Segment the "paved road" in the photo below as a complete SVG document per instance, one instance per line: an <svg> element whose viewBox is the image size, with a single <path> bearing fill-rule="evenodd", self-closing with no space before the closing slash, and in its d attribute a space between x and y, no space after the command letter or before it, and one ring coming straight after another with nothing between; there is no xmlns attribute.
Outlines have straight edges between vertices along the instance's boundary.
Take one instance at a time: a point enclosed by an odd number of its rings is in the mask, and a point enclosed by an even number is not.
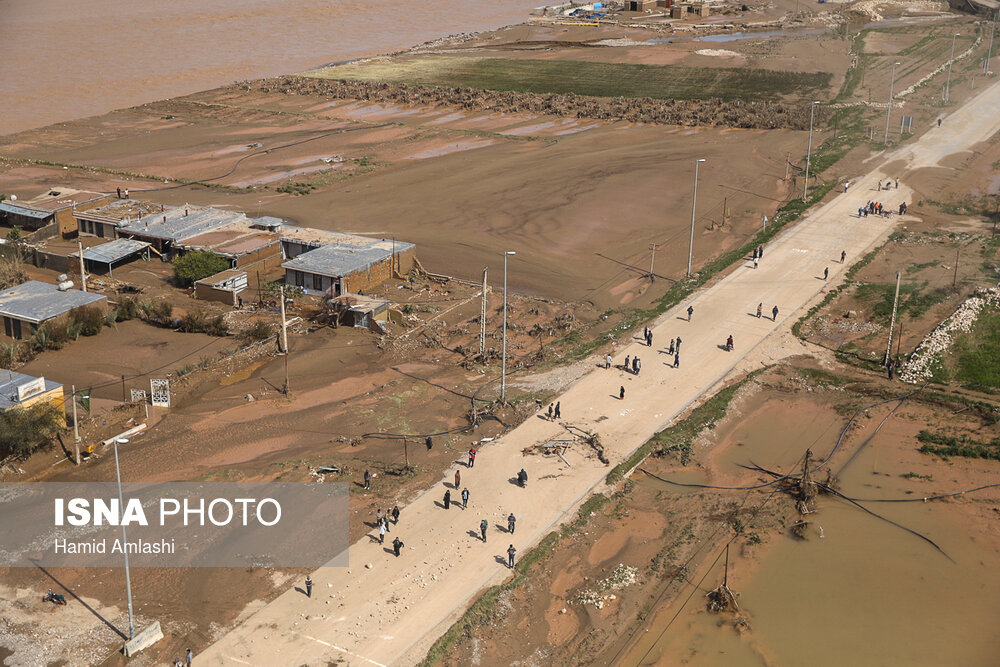
<svg viewBox="0 0 1000 667"><path fill-rule="evenodd" d="M311 600L290 589L197 656L199 665L317 665L342 659L349 665L396 665L417 663L431 645L485 587L502 582L508 575L504 553L511 542L523 554L600 485L608 469L578 446L566 455L570 468L556 457L521 456L524 448L567 436L566 425L598 431L614 466L720 381L754 347L793 317L864 253L891 233L894 223L876 217L857 218L857 207L870 199L881 201L894 210L900 201L910 201L910 192L902 182L898 190L875 192L876 183L891 176L877 168L770 243L757 270L749 262L660 318L654 327L654 348L634 343L618 350L614 363L638 354L643 363L640 376L596 368L561 396L562 422L533 418L482 449L472 470L455 461L472 496L469 510L439 507L445 487L439 484L407 506L389 538L398 534L407 545L399 559L367 537L350 547L350 568L321 568L312 575L317 587ZM880 161L880 165L904 158L911 166L931 166L944 156L967 149L1000 131L1000 84L994 84L919 140ZM683 338L679 369L662 351L671 337ZM527 489L519 489L509 480L523 465L531 475ZM760 301L768 315L775 304L780 311L776 321L753 316ZM519 517L514 537L501 528L509 511ZM477 528L482 517L491 522L487 543L480 541ZM730 333L736 341L733 353L719 349ZM690 302L696 312L690 323L683 314ZM619 386L626 387L625 400L618 400ZM842 250L848 254L845 265L838 261Z"/></svg>

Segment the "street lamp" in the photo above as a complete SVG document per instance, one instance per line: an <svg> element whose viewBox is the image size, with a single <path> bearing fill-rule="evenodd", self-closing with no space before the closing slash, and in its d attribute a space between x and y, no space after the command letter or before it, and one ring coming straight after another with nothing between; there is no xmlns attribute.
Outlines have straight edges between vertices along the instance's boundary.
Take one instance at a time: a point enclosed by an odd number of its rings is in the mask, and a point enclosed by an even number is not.
<svg viewBox="0 0 1000 667"><path fill-rule="evenodd" d="M811 148L813 129L814 116L815 106L821 102L819 101L812 101L810 109L810 125L807 152L807 159L802 200L806 202L807 196L811 154Z"/></svg>
<svg viewBox="0 0 1000 667"><path fill-rule="evenodd" d="M697 186L698 182L699 164L707 160L702 158L696 160L694 182L694 187L692 203L692 210L690 234L689 245L689 255L687 267L687 277L691 276L693 248L693 240L696 211Z"/></svg>
<svg viewBox="0 0 1000 667"><path fill-rule="evenodd" d="M502 361L501 384L501 402L506 403L506 369L507 347L507 260L508 256L516 255L516 251L504 251L504 276L503 299L503 318L502 341Z"/></svg>
<svg viewBox="0 0 1000 667"><path fill-rule="evenodd" d="M892 105L893 97L894 77L895 67L901 64L899 62L895 62L892 67L892 72L890 86L888 107L887 110L887 115L885 129L884 143L887 144L888 140L888 136L890 117Z"/></svg>
<svg viewBox="0 0 1000 667"><path fill-rule="evenodd" d="M945 97L945 102L950 102L950 82L952 67L952 63L954 59L955 44L958 36L961 36L958 34L953 35L953 42L951 52L951 56L949 60L948 67L948 74L946 86Z"/></svg>
<svg viewBox="0 0 1000 667"><path fill-rule="evenodd" d="M130 578L129 563L125 522L121 522L123 551L125 563L126 587L128 608L129 628L129 640L134 639L134 619ZM118 454L118 443L127 444L128 440L124 438L116 438L114 442L114 448L116 472L119 500L119 507L124 509Z"/></svg>

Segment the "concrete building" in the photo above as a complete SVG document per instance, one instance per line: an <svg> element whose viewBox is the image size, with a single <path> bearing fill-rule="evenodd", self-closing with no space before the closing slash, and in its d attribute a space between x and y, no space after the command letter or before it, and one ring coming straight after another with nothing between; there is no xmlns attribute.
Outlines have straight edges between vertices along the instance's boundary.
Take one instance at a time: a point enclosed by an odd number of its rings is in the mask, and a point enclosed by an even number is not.
<svg viewBox="0 0 1000 667"><path fill-rule="evenodd" d="M113 278L113 267L133 260L143 255L149 260L149 243L130 239L116 239L116 240L83 249L85 270L89 273L101 273L106 272ZM76 251L67 255L70 261L67 270L75 269L78 265L80 252Z"/></svg>
<svg viewBox="0 0 1000 667"><path fill-rule="evenodd" d="M0 315L3 319L5 335L14 339L26 338L32 335L42 323L53 321L66 316L73 309L85 306L96 305L106 309L107 299L104 295L88 293L73 289L61 289L56 285L32 280L0 292Z"/></svg>
<svg viewBox="0 0 1000 667"><path fill-rule="evenodd" d="M229 269L195 282L195 298L216 301L231 305L238 305L240 294L248 288L248 277L245 271Z"/></svg>
<svg viewBox="0 0 1000 667"><path fill-rule="evenodd" d="M635 12L646 12L644 11L655 9L657 5L657 0L624 0L624 11Z"/></svg>
<svg viewBox="0 0 1000 667"><path fill-rule="evenodd" d="M414 244L388 239L375 239L353 236L350 243L338 242L326 244L299 254L283 264L286 284L297 286L312 294L328 294L332 296L360 292L381 284L393 276L408 273L413 267L415 259L415 248Z"/></svg>
<svg viewBox="0 0 1000 667"><path fill-rule="evenodd" d="M148 215L165 210L163 205L143 200L126 199L118 199L84 211L74 211L74 216L80 236L92 236L111 239L117 238L117 227L126 225L129 221L136 221Z"/></svg>
<svg viewBox="0 0 1000 667"><path fill-rule="evenodd" d="M63 385L41 377L36 377L4 369L0 371L0 413L17 408L26 408L46 401L57 407L62 418L62 425L65 426L65 414Z"/></svg>
<svg viewBox="0 0 1000 667"><path fill-rule="evenodd" d="M30 200L7 200L0 202L0 215L8 226L17 226L28 231L36 231L54 223L53 234L70 235L77 231L77 224L74 216L75 212L91 209L111 201L111 195L62 187L56 187Z"/></svg>

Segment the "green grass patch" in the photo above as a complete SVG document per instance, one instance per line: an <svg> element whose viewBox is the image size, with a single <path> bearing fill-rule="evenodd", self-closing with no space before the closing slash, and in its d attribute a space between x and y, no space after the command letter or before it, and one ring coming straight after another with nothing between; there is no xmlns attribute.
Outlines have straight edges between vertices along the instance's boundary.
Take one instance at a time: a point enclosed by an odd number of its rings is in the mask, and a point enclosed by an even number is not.
<svg viewBox="0 0 1000 667"><path fill-rule="evenodd" d="M943 434L922 430L917 437L918 441L923 443L920 449L921 452L947 457L957 456L958 457L1000 460L1000 437L987 442L976 441L964 436L959 437L947 436Z"/></svg>
<svg viewBox="0 0 1000 667"><path fill-rule="evenodd" d="M950 294L945 288L939 288L925 291L927 281L919 284L902 284L900 288L898 314L900 318L906 313L912 318L918 318L924 314L932 307L946 300ZM864 303L871 309L874 320L887 325L891 319L895 290L895 283L864 283L855 288L855 298Z"/></svg>
<svg viewBox="0 0 1000 667"><path fill-rule="evenodd" d="M829 86L831 74L786 72L778 70L647 65L558 60L515 59L460 56L422 55L396 58L383 58L305 72L304 77L372 81L533 93L575 94L600 97L648 97L660 99L692 99L757 100L792 94L797 96L814 97Z"/></svg>
<svg viewBox="0 0 1000 667"><path fill-rule="evenodd" d="M981 312L971 332L958 338L952 350L955 361L954 375L956 380L970 388L985 391L993 391L1000 387L1000 311L985 307Z"/></svg>
<svg viewBox="0 0 1000 667"><path fill-rule="evenodd" d="M801 376L814 382L819 385L826 386L842 387L853 382L853 380L822 369L808 368L799 368L798 371Z"/></svg>

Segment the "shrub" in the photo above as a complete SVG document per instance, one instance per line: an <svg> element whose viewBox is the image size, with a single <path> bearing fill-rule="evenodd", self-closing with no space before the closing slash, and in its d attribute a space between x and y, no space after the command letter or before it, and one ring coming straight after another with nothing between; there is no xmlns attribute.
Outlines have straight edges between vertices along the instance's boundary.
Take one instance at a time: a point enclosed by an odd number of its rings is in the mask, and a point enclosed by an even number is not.
<svg viewBox="0 0 1000 667"><path fill-rule="evenodd" d="M82 306L74 309L69 312L69 317L74 321L80 324L80 333L85 336L90 336L95 335L100 332L105 323L105 310L98 306L89 305L91 306Z"/></svg>
<svg viewBox="0 0 1000 667"><path fill-rule="evenodd" d="M135 297L127 297L117 304L113 311L116 322L131 320L139 317L142 311L140 303Z"/></svg>
<svg viewBox="0 0 1000 667"><path fill-rule="evenodd" d="M26 408L16 408L0 413L0 458L8 456L26 457L44 445L63 428L64 416L61 409L52 403L45 401Z"/></svg>
<svg viewBox="0 0 1000 667"><path fill-rule="evenodd" d="M224 318L221 314L208 320L204 330L208 335L222 337L229 335L229 327Z"/></svg>
<svg viewBox="0 0 1000 667"><path fill-rule="evenodd" d="M170 326L173 322L173 306L167 301L160 299L142 301L139 305L141 316L149 322L163 326Z"/></svg>
<svg viewBox="0 0 1000 667"><path fill-rule="evenodd" d="M194 251L186 254L174 260L173 263L175 280L181 287L188 287L197 281L230 268L229 262L225 259L207 251Z"/></svg>
<svg viewBox="0 0 1000 667"><path fill-rule="evenodd" d="M249 328L242 332L241 337L249 341L262 341L267 339L274 335L274 327L267 322L257 320Z"/></svg>
<svg viewBox="0 0 1000 667"><path fill-rule="evenodd" d="M207 315L202 311L191 311L185 314L179 321L179 329L184 332L199 333L205 331L208 319Z"/></svg>
<svg viewBox="0 0 1000 667"><path fill-rule="evenodd" d="M21 257L19 251L14 250L9 252L0 258L0 289L6 289L20 284L28 280L28 276L24 270Z"/></svg>

